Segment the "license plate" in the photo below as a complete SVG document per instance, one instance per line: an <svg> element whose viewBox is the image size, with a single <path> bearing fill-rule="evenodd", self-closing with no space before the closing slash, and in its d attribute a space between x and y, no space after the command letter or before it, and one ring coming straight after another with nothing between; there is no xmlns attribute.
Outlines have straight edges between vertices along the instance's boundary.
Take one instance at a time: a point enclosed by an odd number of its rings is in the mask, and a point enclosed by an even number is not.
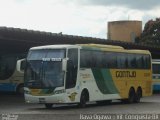
<svg viewBox="0 0 160 120"><path fill-rule="evenodd" d="M46 103L45 98L39 98L39 103Z"/></svg>

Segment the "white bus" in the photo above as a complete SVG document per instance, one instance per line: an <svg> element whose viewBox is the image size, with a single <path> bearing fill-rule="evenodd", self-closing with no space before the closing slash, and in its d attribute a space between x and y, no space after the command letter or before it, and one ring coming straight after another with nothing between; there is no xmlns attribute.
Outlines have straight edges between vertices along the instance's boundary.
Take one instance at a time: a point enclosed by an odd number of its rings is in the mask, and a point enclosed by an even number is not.
<svg viewBox="0 0 160 120"><path fill-rule="evenodd" d="M24 78L24 59L21 58L25 56L24 55L14 54L2 54L4 55L0 55L0 91L3 92L16 92L20 94L23 94Z"/></svg>
<svg viewBox="0 0 160 120"><path fill-rule="evenodd" d="M128 101L130 103L136 102L140 102L140 98L143 96L150 96L152 93L152 79L151 60L151 56L149 51L141 50L126 50L119 46L102 45L90 44L84 45L56 45L36 47L31 48L28 53L26 66L25 73L25 101L28 103L40 103L45 104L46 108L51 108L53 104L62 103L77 103L80 107L85 107L86 103L91 101L102 102L109 102L113 99L119 99Z"/></svg>
<svg viewBox="0 0 160 120"><path fill-rule="evenodd" d="M156 92L160 92L160 60L158 59L154 59L152 60L152 64L153 78L152 76L153 82L153 91Z"/></svg>

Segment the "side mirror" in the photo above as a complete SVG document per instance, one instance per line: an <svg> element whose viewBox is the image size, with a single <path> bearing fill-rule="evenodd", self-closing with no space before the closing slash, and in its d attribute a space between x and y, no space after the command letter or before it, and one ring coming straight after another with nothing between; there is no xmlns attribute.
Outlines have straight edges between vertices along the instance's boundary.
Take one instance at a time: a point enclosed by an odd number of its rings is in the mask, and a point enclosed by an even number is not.
<svg viewBox="0 0 160 120"><path fill-rule="evenodd" d="M17 61L17 63L16 68L18 72L23 73L24 73L24 71L26 63L26 59L21 59Z"/></svg>
<svg viewBox="0 0 160 120"><path fill-rule="evenodd" d="M68 57L67 59L63 59L62 62L62 71L66 71L67 67L67 65Z"/></svg>

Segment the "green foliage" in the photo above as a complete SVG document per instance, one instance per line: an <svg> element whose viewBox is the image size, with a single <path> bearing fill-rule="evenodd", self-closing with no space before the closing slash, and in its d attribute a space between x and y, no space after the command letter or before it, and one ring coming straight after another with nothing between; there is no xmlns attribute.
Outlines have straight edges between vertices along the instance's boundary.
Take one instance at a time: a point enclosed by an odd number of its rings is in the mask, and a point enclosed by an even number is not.
<svg viewBox="0 0 160 120"><path fill-rule="evenodd" d="M136 39L137 42L142 43L156 45L160 45L160 18L156 18L155 20L150 20L146 23L143 31L140 37Z"/></svg>

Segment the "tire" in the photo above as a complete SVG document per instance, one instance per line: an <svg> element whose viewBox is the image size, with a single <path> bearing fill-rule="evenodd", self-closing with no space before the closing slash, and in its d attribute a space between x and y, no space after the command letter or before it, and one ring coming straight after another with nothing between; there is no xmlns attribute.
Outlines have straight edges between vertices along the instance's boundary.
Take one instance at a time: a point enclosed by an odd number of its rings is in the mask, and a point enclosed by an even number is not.
<svg viewBox="0 0 160 120"><path fill-rule="evenodd" d="M16 90L16 93L20 95L23 95L24 93L24 86L25 85L22 84L18 85L18 86Z"/></svg>
<svg viewBox="0 0 160 120"><path fill-rule="evenodd" d="M89 101L89 97L87 93L88 92L83 91L81 94L80 101L81 102L77 105L81 108L85 108L86 107L86 103Z"/></svg>
<svg viewBox="0 0 160 120"><path fill-rule="evenodd" d="M54 104L48 103L46 105L45 103L45 107L48 109L51 109L53 105Z"/></svg>
<svg viewBox="0 0 160 120"><path fill-rule="evenodd" d="M135 102L138 103L139 103L142 96L142 92L141 88L138 88L136 94Z"/></svg>
<svg viewBox="0 0 160 120"><path fill-rule="evenodd" d="M135 101L135 91L132 87L129 92L128 99L128 103L134 103Z"/></svg>

